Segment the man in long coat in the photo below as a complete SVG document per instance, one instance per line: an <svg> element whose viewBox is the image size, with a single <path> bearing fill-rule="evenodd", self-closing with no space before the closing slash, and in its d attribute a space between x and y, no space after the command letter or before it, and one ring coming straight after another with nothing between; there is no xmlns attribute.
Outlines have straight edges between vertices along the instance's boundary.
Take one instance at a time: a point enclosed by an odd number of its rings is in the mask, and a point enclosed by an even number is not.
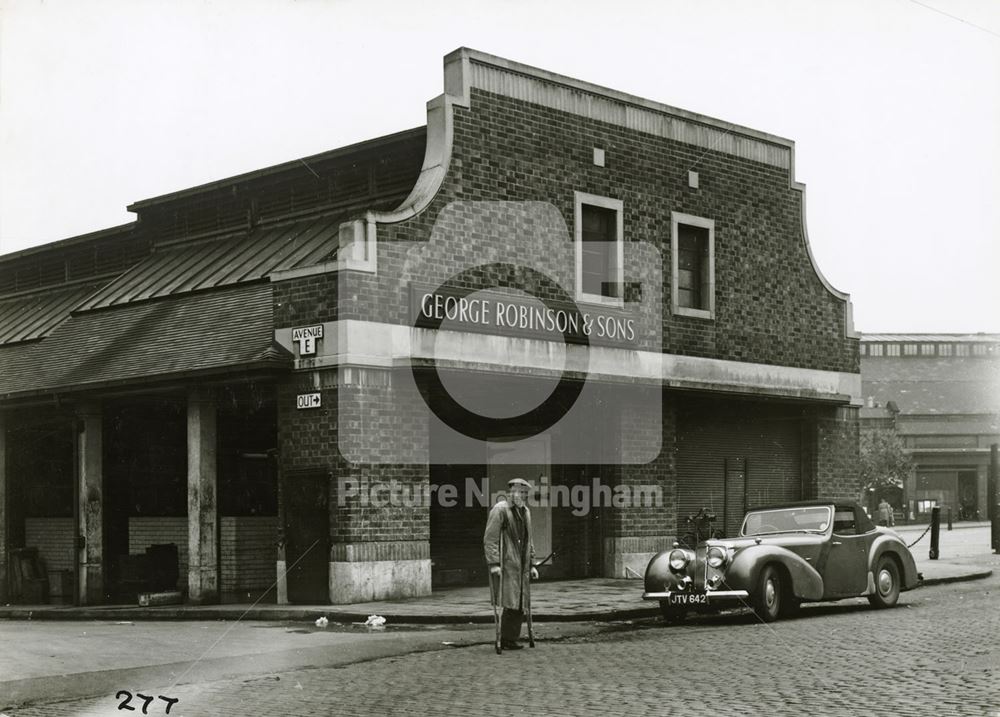
<svg viewBox="0 0 1000 717"><path fill-rule="evenodd" d="M508 482L509 500L500 498L490 511L484 535L484 553L490 572L492 604L502 606L501 631L501 645L503 649L522 649L517 641L520 635L526 608L530 601L530 580L538 577L537 569L533 566L534 552L531 536L531 523L530 512L525 503L531 487L527 481L516 477ZM497 600L502 575L502 593ZM501 554L501 534L503 539L503 554Z"/></svg>

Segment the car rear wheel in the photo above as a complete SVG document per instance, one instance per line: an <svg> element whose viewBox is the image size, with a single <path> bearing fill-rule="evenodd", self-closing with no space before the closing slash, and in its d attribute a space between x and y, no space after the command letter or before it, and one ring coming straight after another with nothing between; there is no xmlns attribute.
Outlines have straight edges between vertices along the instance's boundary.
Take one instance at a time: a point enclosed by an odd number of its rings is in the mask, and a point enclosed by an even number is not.
<svg viewBox="0 0 1000 717"><path fill-rule="evenodd" d="M754 611L760 619L766 622L771 622L777 619L782 611L782 582L778 570L772 565L766 565L760 574L756 589L752 595L751 600Z"/></svg>
<svg viewBox="0 0 1000 717"><path fill-rule="evenodd" d="M898 600L900 589L900 582L899 569L895 561L889 555L884 555L879 558L875 572L875 592L868 596L869 603L876 608L882 609L894 606Z"/></svg>
<svg viewBox="0 0 1000 717"><path fill-rule="evenodd" d="M669 606L665 600L660 601L660 609L663 620L667 624L678 624L684 620L684 612L676 607Z"/></svg>

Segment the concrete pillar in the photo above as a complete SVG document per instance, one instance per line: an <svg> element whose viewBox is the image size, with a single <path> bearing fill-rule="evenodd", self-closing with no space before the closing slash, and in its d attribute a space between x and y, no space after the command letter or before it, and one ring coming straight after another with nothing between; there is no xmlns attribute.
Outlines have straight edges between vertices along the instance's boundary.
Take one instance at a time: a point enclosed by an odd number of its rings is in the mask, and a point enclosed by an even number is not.
<svg viewBox="0 0 1000 717"><path fill-rule="evenodd" d="M78 545L79 576L78 597L81 605L100 604L104 599L103 548L103 460L102 411L99 403L81 405L77 412L78 419L81 423L77 437L77 452L79 489L78 494L78 513L79 517L78 534L83 540Z"/></svg>
<svg viewBox="0 0 1000 717"><path fill-rule="evenodd" d="M8 488L9 476L7 468L7 455L6 414L0 410L0 605L9 602L8 563L9 544L8 540L9 528L9 513L8 508L9 492Z"/></svg>
<svg viewBox="0 0 1000 717"><path fill-rule="evenodd" d="M216 450L217 433L216 426L216 408L211 393L203 390L192 390L188 397L187 424L187 468L189 547L188 579L189 601L198 604L219 602L219 586L217 491Z"/></svg>

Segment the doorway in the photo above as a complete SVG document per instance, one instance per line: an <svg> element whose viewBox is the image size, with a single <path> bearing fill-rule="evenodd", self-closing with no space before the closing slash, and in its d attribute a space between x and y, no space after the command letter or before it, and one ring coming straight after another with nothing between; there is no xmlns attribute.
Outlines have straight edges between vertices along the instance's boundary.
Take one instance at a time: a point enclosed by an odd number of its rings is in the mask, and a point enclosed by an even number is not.
<svg viewBox="0 0 1000 717"><path fill-rule="evenodd" d="M329 478L323 471L288 475L284 483L284 529L286 554L288 599L290 603L309 604L327 604L330 598L329 574L330 528L329 503Z"/></svg>

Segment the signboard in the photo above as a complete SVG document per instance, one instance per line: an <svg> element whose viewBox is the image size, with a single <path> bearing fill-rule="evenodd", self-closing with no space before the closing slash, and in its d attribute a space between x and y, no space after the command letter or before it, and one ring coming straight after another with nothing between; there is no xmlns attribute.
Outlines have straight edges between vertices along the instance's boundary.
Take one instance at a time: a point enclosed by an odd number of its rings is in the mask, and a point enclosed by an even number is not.
<svg viewBox="0 0 1000 717"><path fill-rule="evenodd" d="M293 328L292 333L292 340L299 344L299 355L312 355L316 353L317 349L316 340L323 337L323 325L313 325L315 326Z"/></svg>
<svg viewBox="0 0 1000 717"><path fill-rule="evenodd" d="M309 393L307 394L301 394L297 395L297 409L304 409L321 408L321 393Z"/></svg>
<svg viewBox="0 0 1000 717"><path fill-rule="evenodd" d="M410 286L410 317L412 324L417 327L517 336L575 343L621 346L634 344L638 331L634 312L613 307L578 305L570 302L542 301L526 296L487 290L472 292L446 287L433 287L412 282Z"/></svg>

